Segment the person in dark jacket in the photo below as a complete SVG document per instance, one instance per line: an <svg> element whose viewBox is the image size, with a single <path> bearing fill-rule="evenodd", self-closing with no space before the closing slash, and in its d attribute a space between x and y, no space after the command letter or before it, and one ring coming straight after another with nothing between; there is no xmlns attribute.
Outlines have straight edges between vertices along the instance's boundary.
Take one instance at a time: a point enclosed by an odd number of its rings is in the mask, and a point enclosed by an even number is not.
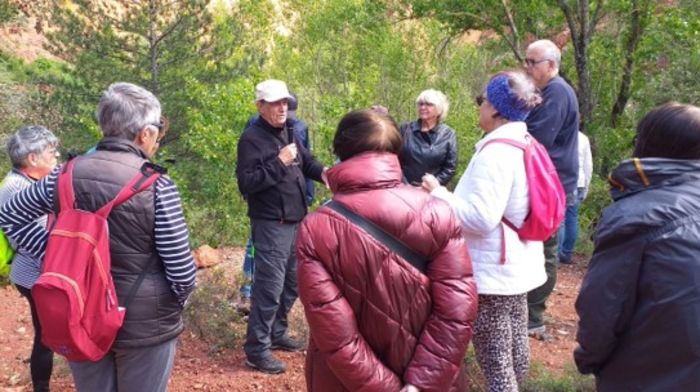
<svg viewBox="0 0 700 392"><path fill-rule="evenodd" d="M578 102L574 91L568 83L558 75L561 61L561 50L550 40L538 40L529 45L526 52L525 70L542 92L543 103L533 110L525 120L529 133L545 147L556 169L566 194L567 207L572 206L577 202L576 191L578 176L578 135L579 117ZM544 322L544 314L547 301L556 284L558 260L558 230L552 237L544 242L544 252L548 279L545 283L528 294L528 329L530 335L543 340L549 339Z"/></svg>
<svg viewBox="0 0 700 392"><path fill-rule="evenodd" d="M633 158L622 162L612 173L609 179L614 203L604 211L594 236L595 250L576 302L576 309L580 319L574 356L579 372L595 374L598 391L696 391L700 385L700 232L700 107L675 103L668 103L654 109L643 118L638 125Z"/></svg>
<svg viewBox="0 0 700 392"><path fill-rule="evenodd" d="M400 130L403 140L403 147L399 156L405 182L415 186L421 185L423 175L432 174L440 181L441 185L446 185L455 174L458 160L458 149L455 131L444 123L449 107L449 103L446 96L440 91L429 89L420 93L416 100L416 105L419 118L415 121L402 124Z"/></svg>
<svg viewBox="0 0 700 392"><path fill-rule="evenodd" d="M186 301L195 287L196 271L189 244L189 237L177 189L168 175L161 175L151 189L144 190L114 208L108 218L110 243L111 271L120 305L127 308L124 322L110 351L99 361L69 362L76 388L81 392L106 391L165 391L174 361L178 337L184 327L182 315ZM165 132L160 103L153 94L141 87L128 83L114 83L104 92L97 107L97 120L104 135L94 153L76 158L73 173L73 183L76 199L76 208L94 212L116 196L118 192L154 155ZM34 219L57 208L57 180L59 168L16 195L0 208L0 225L7 235L37 257L43 257L48 233L44 227L34 224ZM128 304L123 303L131 292L133 296ZM137 285L140 275L143 280Z"/></svg>
<svg viewBox="0 0 700 392"><path fill-rule="evenodd" d="M294 136L293 132L287 125L288 100L292 97L283 81L270 79L256 85L256 105L261 117L245 130L239 141L236 172L239 190L247 201L254 249L254 275L246 342L244 346L247 366L268 373L279 373L286 370L286 365L271 354L272 348L296 352L305 346L287 335L287 315L298 295L296 277L296 257L293 248L298 228L307 211L305 177L321 182L324 168Z"/></svg>
<svg viewBox="0 0 700 392"><path fill-rule="evenodd" d="M303 221L297 241L299 291L309 325L310 334L306 363L306 381L308 391L465 391L467 383L463 359L472 334L472 325L476 317L477 297L470 258L458 224L448 205L417 188L403 184L397 154L403 142L392 118L369 110L348 113L340 122L332 145L341 162L327 171L328 183L336 201L365 218L430 260L424 273L330 207L322 207Z"/></svg>
<svg viewBox="0 0 700 392"><path fill-rule="evenodd" d="M240 289L241 300L238 304L238 310L245 314L249 313L249 300L251 296L254 266L254 248L250 237L246 243L243 266L243 275L244 281ZM288 101L288 110L287 127L292 129L294 135L300 144L310 151L310 138L308 132L308 125L296 116L296 112L298 107L298 98L296 94L290 92L291 97ZM309 206L312 204L315 192L314 183L312 179L306 178L306 201ZM260 118L260 114L255 114L246 122L245 129L249 128Z"/></svg>

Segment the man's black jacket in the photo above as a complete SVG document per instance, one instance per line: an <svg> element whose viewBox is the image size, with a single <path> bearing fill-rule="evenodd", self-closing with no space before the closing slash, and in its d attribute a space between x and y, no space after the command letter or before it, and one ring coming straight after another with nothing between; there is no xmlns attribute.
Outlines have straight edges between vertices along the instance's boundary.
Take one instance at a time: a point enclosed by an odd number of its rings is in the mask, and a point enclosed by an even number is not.
<svg viewBox="0 0 700 392"><path fill-rule="evenodd" d="M310 178L320 182L323 167L296 138L291 130L286 127L281 129L273 127L260 117L244 131L238 143L238 149L236 173L239 189L248 202L248 214L251 219L277 220L287 222L299 222L306 216L307 208L305 199L306 189L304 177ZM298 165L285 166L278 157L279 151L293 140L298 147Z"/></svg>

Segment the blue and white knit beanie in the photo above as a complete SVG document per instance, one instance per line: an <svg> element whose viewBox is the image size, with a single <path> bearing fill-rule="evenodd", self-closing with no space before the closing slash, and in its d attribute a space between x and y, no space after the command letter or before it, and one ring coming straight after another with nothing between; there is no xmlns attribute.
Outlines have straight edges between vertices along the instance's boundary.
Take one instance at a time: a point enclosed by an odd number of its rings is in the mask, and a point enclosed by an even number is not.
<svg viewBox="0 0 700 392"><path fill-rule="evenodd" d="M502 74L491 79L488 84L486 89L487 99L502 117L512 121L524 121L528 116L531 110L525 100L519 98L509 85L508 75Z"/></svg>

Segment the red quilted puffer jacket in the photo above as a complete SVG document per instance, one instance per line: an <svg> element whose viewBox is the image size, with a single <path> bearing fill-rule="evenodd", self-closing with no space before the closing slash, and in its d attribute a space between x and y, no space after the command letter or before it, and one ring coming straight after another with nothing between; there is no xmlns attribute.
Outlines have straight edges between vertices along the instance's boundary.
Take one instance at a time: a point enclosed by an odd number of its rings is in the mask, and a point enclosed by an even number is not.
<svg viewBox="0 0 700 392"><path fill-rule="evenodd" d="M463 391L468 387L462 360L472 335L472 325L477 311L477 296L470 258L458 225L448 205L420 189L400 183L402 175L397 155L387 153L365 153L342 162L327 172L328 182L336 200L368 219L431 260L424 275L365 232L328 207L322 207L303 221L297 240L299 294L309 323L310 337L306 365L308 391L397 391L408 382L425 391Z"/></svg>

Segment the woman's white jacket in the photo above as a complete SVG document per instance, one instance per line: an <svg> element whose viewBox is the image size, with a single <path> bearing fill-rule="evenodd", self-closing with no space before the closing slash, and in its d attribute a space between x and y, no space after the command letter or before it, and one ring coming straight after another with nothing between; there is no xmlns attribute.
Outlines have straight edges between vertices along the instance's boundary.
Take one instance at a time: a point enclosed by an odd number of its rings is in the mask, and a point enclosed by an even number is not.
<svg viewBox="0 0 700 392"><path fill-rule="evenodd" d="M461 224L473 264L478 293L490 295L515 295L525 293L543 284L547 279L544 266L543 245L541 241L521 241L516 233L500 221L504 216L516 226L521 225L529 211L529 196L522 149L507 144L494 142L485 146L490 140L505 138L526 143L527 130L525 122L509 122L490 132L476 144L476 151L453 193L441 186L433 190L432 195L447 201L451 206ZM505 262L501 264L502 243L505 239Z"/></svg>

